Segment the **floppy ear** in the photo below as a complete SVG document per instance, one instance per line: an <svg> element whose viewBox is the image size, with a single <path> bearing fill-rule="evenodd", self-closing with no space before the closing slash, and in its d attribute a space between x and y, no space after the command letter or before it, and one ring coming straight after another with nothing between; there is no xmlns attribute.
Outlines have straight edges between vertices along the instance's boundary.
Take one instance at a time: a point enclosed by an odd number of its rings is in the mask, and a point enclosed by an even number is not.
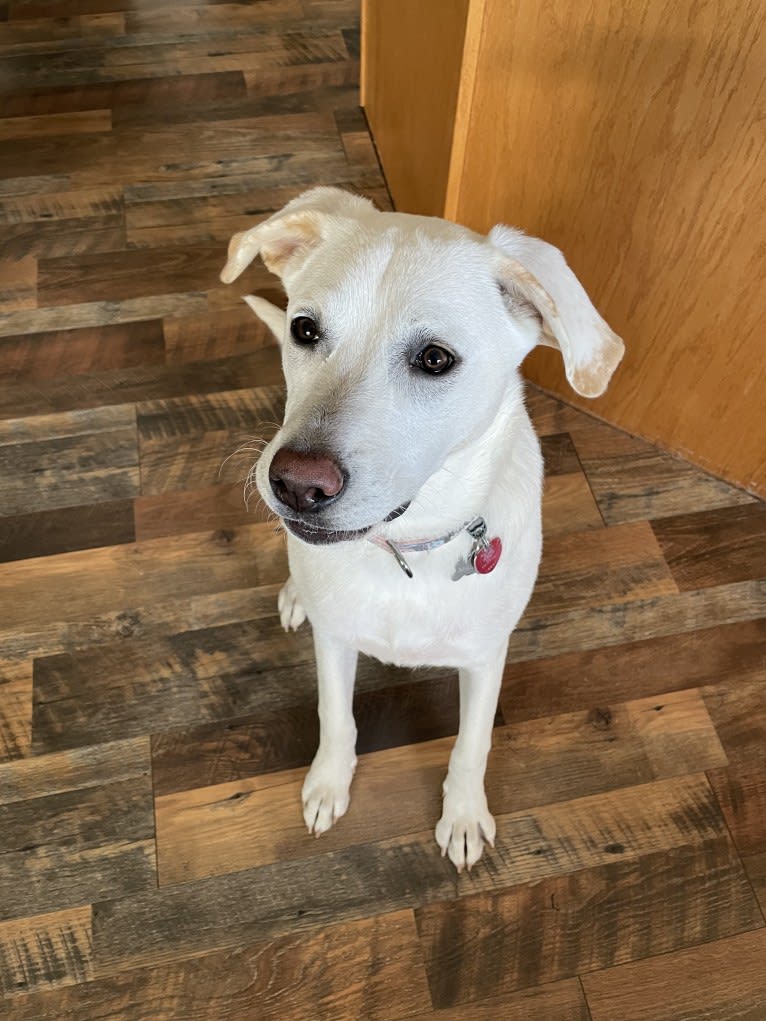
<svg viewBox="0 0 766 1021"><path fill-rule="evenodd" d="M283 340L286 328L287 315L285 311L263 298L251 295L244 295L243 299L257 316L269 329L280 344Z"/></svg>
<svg viewBox="0 0 766 1021"><path fill-rule="evenodd" d="M603 393L624 352L623 342L609 327L594 308L582 286L557 248L539 239L528 237L520 231L504 226L497 226L489 233L489 239L501 253L496 270L501 288L514 300L530 304L542 319L540 342L561 352L568 381L575 391L584 397L598 397Z"/></svg>
<svg viewBox="0 0 766 1021"><path fill-rule="evenodd" d="M337 188L319 187L303 193L267 220L248 230L234 235L229 244L227 262L221 274L222 283L232 283L259 254L270 271L285 279L298 269L308 253L326 238L330 230L344 220L356 218L376 211L368 200Z"/></svg>

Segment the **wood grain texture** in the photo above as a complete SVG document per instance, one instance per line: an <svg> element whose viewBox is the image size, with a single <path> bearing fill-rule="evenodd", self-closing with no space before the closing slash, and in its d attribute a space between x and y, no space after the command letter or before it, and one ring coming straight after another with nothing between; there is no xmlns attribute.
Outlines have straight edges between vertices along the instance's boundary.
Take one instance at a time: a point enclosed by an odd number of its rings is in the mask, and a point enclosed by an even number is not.
<svg viewBox="0 0 766 1021"><path fill-rule="evenodd" d="M719 685L723 688L749 682L762 685L766 677L766 663L763 656L766 620L761 619L618 645L508 665L500 704L508 721L603 705L637 695L648 697L686 688Z"/></svg>
<svg viewBox="0 0 766 1021"><path fill-rule="evenodd" d="M615 1017L630 1021L677 1021L698 1015L701 1010L708 1021L726 1021L735 1017L739 1021L756 1021L763 1016L763 1008L766 1001L766 980L762 966L766 950L766 932L760 930L730 937L710 944L584 976L583 983L593 1021L608 1021Z"/></svg>
<svg viewBox="0 0 766 1021"><path fill-rule="evenodd" d="M53 909L80 906L96 900L152 887L155 883L154 825L147 741L139 738L144 754L134 754L132 770L121 768L122 776L104 784L88 784L86 774L62 789L26 801L14 799L0 806L0 851L4 865L0 882L0 916L6 919ZM54 770L61 764L59 759L50 764Z"/></svg>
<svg viewBox="0 0 766 1021"><path fill-rule="evenodd" d="M387 173L387 179L397 210L440 216L444 207L455 111L457 103L465 25L470 3L466 0L446 0L438 5L426 4L414 5L398 0L390 0L385 6L366 0L361 7L365 44L362 71L362 101ZM385 56L394 50L398 53L397 61ZM431 167L427 176L422 173L423 163Z"/></svg>
<svg viewBox="0 0 766 1021"><path fill-rule="evenodd" d="M561 247L609 323L628 340L626 359L606 395L593 406L608 420L684 455L742 485L763 493L766 483L760 394L764 385L762 360L758 356L763 293L755 283L764 276L762 238L745 225L761 220L766 196L760 171L764 142L756 127L764 86L763 10L748 0L725 8L727 31L721 32L722 5L714 5L701 14L692 5L654 4L623 12L604 8L594 17L575 6L562 13L533 3L518 4L510 15L501 0L487 0L478 58L473 66L472 105L462 125L460 181L446 214L484 232L497 222L511 222ZM526 364L531 378L581 404L566 386L557 355L538 351Z"/></svg>
<svg viewBox="0 0 766 1021"><path fill-rule="evenodd" d="M472 1002L490 984L509 991L607 967L641 957L657 955L764 925L759 911L754 911L752 894L729 842L724 838L700 847L647 855L640 863L616 862L573 875L463 898L451 904L437 904L416 911L433 1001L438 1008ZM689 913L678 912L679 896ZM502 971L493 963L499 960L505 962Z"/></svg>
<svg viewBox="0 0 766 1021"><path fill-rule="evenodd" d="M0 995L8 998L21 996L32 991L78 984L92 979L91 910L89 906L0 922Z"/></svg>
<svg viewBox="0 0 766 1021"><path fill-rule="evenodd" d="M766 574L766 506L762 502L742 506L682 515L654 522L652 526L671 570L680 588L684 590L700 588Z"/></svg>
<svg viewBox="0 0 766 1021"><path fill-rule="evenodd" d="M345 1021L363 1017L375 1021L390 1021L419 1012L430 1004L412 913L405 911L327 928L316 935L287 937L268 943L259 942L164 968L149 968L90 983L75 990L25 998L15 1004L18 1020L51 1021L76 1017L80 1021L134 1021L150 1017L155 1021L169 1021L180 1016L187 1018L215 1017L221 1021L233 1021L254 1012L265 1021L287 1017L295 1021L336 1018Z"/></svg>
<svg viewBox="0 0 766 1021"><path fill-rule="evenodd" d="M760 991L752 966L738 998L731 993L726 941L763 928L766 891L763 809L765 577L757 506L752 499L531 386L526 401L543 446L545 555L537 594L512 638L486 781L499 839L470 874L457 875L433 843L442 781L458 724L458 677L449 669L411 671L360 658L354 702L360 760L349 813L320 841L307 837L300 813L300 784L317 745L316 676L311 629L283 633L275 601L288 571L284 539L254 498L245 509L242 480L283 414L280 350L241 298L252 291L285 306L280 284L257 261L232 288L217 279L230 232L268 216L308 186L339 185L392 206L357 95L360 43L357 0L190 0L174 5L122 0L0 0L0 549L0 858L0 1016L19 1021L226 1021L239 1017L393 1021L591 1021L583 983L603 974L593 1000L608 1017L611 974L620 1016L631 1017L619 962L640 962L649 969L636 987L654 1005L672 983L684 1021L746 1008ZM718 947L721 979L710 1002L667 963ZM407 41L435 83L450 74L437 32ZM471 0L463 50L478 72L482 1ZM472 92L461 87L457 108L469 111ZM400 107L408 118L429 89ZM515 154L509 177L528 172ZM452 32L445 7L439 32Z"/></svg>

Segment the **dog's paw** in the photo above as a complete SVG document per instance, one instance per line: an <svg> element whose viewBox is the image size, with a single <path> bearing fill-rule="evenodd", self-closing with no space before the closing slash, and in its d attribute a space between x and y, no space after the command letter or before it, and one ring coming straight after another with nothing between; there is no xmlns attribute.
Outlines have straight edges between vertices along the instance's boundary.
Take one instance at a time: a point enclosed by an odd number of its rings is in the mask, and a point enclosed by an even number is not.
<svg viewBox="0 0 766 1021"><path fill-rule="evenodd" d="M280 614L281 623L285 631L292 629L296 630L306 619L306 613L298 597L292 578L290 576L280 591L278 598L278 607Z"/></svg>
<svg viewBox="0 0 766 1021"><path fill-rule="evenodd" d="M458 784L454 790L448 781L445 785L442 816L436 827L435 836L443 856L447 855L460 873L465 868L470 869L481 857L485 842L494 848L496 829L495 820L488 809L485 793L480 783L476 789Z"/></svg>
<svg viewBox="0 0 766 1021"><path fill-rule="evenodd" d="M336 821L344 815L348 808L350 799L350 787L356 764L356 757L326 756L318 753L308 773L302 789L303 817L309 832L317 836L329 830Z"/></svg>

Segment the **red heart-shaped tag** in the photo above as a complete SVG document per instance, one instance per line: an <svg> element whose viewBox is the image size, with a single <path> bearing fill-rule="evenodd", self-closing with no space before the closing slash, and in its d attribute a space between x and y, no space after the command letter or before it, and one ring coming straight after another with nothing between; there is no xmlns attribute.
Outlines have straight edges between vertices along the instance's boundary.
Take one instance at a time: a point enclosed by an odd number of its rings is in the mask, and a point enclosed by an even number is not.
<svg viewBox="0 0 766 1021"><path fill-rule="evenodd" d="M502 553L502 543L500 537L495 537L489 540L489 545L479 550L476 554L473 562L476 572L480 574L487 574L494 570L499 560Z"/></svg>

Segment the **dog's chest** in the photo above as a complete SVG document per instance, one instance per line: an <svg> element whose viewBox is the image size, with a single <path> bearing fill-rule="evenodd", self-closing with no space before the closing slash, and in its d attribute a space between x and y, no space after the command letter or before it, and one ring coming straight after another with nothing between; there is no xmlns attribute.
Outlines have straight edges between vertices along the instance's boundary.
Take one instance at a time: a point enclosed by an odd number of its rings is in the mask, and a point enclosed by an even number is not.
<svg viewBox="0 0 766 1021"><path fill-rule="evenodd" d="M333 556L330 570L319 571L320 558L306 557L304 547L297 556L291 556L291 572L311 624L331 634L367 655L402 666L462 666L491 655L508 636L531 593L537 568L533 556L527 565L510 556L490 575L473 575L454 581L452 577L459 551L438 551L411 557L414 578L408 579L390 555L374 547L360 555Z"/></svg>

